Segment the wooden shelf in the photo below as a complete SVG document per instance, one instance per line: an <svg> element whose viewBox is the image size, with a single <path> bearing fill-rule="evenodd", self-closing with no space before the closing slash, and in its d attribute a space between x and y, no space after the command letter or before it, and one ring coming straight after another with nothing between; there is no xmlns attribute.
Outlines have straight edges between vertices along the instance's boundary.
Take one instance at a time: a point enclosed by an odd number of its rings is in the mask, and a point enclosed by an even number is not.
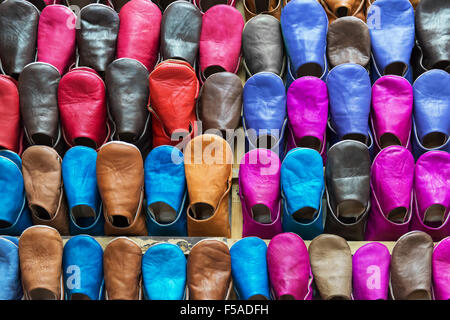
<svg viewBox="0 0 450 320"><path fill-rule="evenodd" d="M148 248L158 243L169 243L177 245L181 248L183 252L187 255L189 254L191 249L196 243L205 238L197 237L181 237L177 238L167 237L159 237L143 236L135 237L131 236L127 238L129 238L136 242L141 248L144 254ZM371 242L361 241L349 241L348 243L353 254L362 246ZM110 241L116 237L101 237L94 237L100 244L104 249ZM230 247L241 239L212 238L207 239L215 239L221 241L225 243ZM391 253L396 242L379 242L385 245ZM63 237L63 242L65 243L72 237ZM306 246L309 247L310 241L305 241ZM264 241L268 244L269 240Z"/></svg>

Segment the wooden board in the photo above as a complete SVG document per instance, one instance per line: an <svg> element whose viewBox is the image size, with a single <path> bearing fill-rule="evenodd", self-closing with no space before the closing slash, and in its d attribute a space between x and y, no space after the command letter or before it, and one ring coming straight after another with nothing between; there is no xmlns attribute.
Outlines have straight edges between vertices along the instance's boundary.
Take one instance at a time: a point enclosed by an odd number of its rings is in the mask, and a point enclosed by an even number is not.
<svg viewBox="0 0 450 320"><path fill-rule="evenodd" d="M169 243L174 244L179 246L186 255L188 255L191 249L195 244L201 240L206 239L199 237L179 237L181 238L143 236L135 237L132 236L127 238L129 238L137 243L141 248L144 254L148 248L158 243ZM352 254L353 254L362 246L370 242L360 241L348 241ZM110 241L116 237L94 237L104 249ZM207 238L210 239L214 239L226 243L230 247L235 243L241 239L234 238L230 239L222 238ZM396 242L379 242L385 245L391 253ZM72 237L63 237L63 242L65 243ZM309 247L310 241L305 241L306 246ZM268 244L270 240L264 240Z"/></svg>

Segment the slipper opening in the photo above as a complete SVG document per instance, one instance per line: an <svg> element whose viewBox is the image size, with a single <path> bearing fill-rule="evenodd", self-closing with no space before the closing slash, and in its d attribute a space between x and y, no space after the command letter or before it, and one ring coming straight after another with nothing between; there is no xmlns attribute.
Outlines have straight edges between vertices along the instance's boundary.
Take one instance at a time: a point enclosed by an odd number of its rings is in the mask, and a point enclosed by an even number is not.
<svg viewBox="0 0 450 320"><path fill-rule="evenodd" d="M256 144L257 148L269 149L273 149L276 145L278 143L278 139L275 137L271 135L262 135L257 139Z"/></svg>
<svg viewBox="0 0 450 320"><path fill-rule="evenodd" d="M159 0L159 2L158 0L159 4L163 11L173 2L176 0Z"/></svg>
<svg viewBox="0 0 450 320"><path fill-rule="evenodd" d="M322 77L323 72L322 68L319 64L315 63L306 63L298 68L296 75L298 79L299 78L305 76L314 76L318 78Z"/></svg>
<svg viewBox="0 0 450 320"><path fill-rule="evenodd" d="M357 133L351 133L343 136L343 140L353 140L361 142L365 144L367 144L368 140L368 138L366 135Z"/></svg>
<svg viewBox="0 0 450 320"><path fill-rule="evenodd" d="M295 212L292 216L295 221L302 223L308 222L312 220L313 220L317 212L318 211L314 208L310 207L304 207Z"/></svg>
<svg viewBox="0 0 450 320"><path fill-rule="evenodd" d="M220 72L225 72L226 70L222 67L217 65L213 65L206 68L203 73L205 77L206 78L207 78L213 74Z"/></svg>
<svg viewBox="0 0 450 320"><path fill-rule="evenodd" d="M31 205L30 208L34 216L44 220L49 220L51 219L51 215L50 214L47 210L40 206L36 205Z"/></svg>
<svg viewBox="0 0 450 320"><path fill-rule="evenodd" d="M384 69L384 74L382 75L395 75L403 77L405 75L408 68L408 67L405 63L401 62L394 62L390 64Z"/></svg>
<svg viewBox="0 0 450 320"><path fill-rule="evenodd" d="M29 292L29 296L30 300L58 300L55 294L51 291L47 289L43 288L38 288L34 289Z"/></svg>
<svg viewBox="0 0 450 320"><path fill-rule="evenodd" d="M36 144L38 145L53 146L53 139L49 136L45 134L39 133L37 134L33 134L31 137L32 141Z"/></svg>
<svg viewBox="0 0 450 320"><path fill-rule="evenodd" d="M336 212L336 214L339 220L344 223L353 223L357 221L364 212L365 212L366 208L362 202L355 200L345 200L338 204Z"/></svg>
<svg viewBox="0 0 450 320"><path fill-rule="evenodd" d="M97 145L96 142L91 139L83 137L77 137L79 138L75 138L74 141L75 145L79 145L89 147L94 149L95 150L97 149Z"/></svg>
<svg viewBox="0 0 450 320"><path fill-rule="evenodd" d="M192 205L189 211L189 215L195 219L198 220L205 220L213 216L214 212L214 208L210 205L206 203L197 203Z"/></svg>
<svg viewBox="0 0 450 320"><path fill-rule="evenodd" d="M256 204L258 205L253 206L251 210L252 216L253 219L258 222L264 224L270 224L272 223L272 219L270 210L266 205L260 204Z"/></svg>
<svg viewBox="0 0 450 320"><path fill-rule="evenodd" d="M431 132L423 137L422 141L422 145L427 148L430 149L437 148L442 146L447 142L448 138L448 136L443 133L439 132Z"/></svg>
<svg viewBox="0 0 450 320"><path fill-rule="evenodd" d="M407 300L431 300L431 296L429 292L426 290L416 290L409 295L407 296Z"/></svg>
<svg viewBox="0 0 450 320"><path fill-rule="evenodd" d="M329 300L351 300L348 297L339 295L335 295L337 296L333 296L328 299Z"/></svg>
<svg viewBox="0 0 450 320"><path fill-rule="evenodd" d="M9 222L4 220L0 220L0 229L4 229L9 228L13 225Z"/></svg>
<svg viewBox="0 0 450 320"><path fill-rule="evenodd" d="M150 204L148 208L150 214L155 221L160 224L168 224L172 223L176 220L177 216L177 212L169 205L167 203L161 202L157 202Z"/></svg>
<svg viewBox="0 0 450 320"><path fill-rule="evenodd" d="M71 295L70 300L92 300L87 295L80 293L75 293Z"/></svg>
<svg viewBox="0 0 450 320"><path fill-rule="evenodd" d="M269 10L270 1L268 0L254 0L256 9L256 14L259 14L266 11L270 11Z"/></svg>
<svg viewBox="0 0 450 320"><path fill-rule="evenodd" d="M303 137L297 141L296 140L296 144L298 147L309 148L317 151L320 153L322 146L321 140L316 137L308 136L304 136L306 137Z"/></svg>
<svg viewBox="0 0 450 320"><path fill-rule="evenodd" d="M138 141L138 137L135 133L129 132L123 132L118 135L119 136L119 140L129 143L136 143L137 139Z"/></svg>
<svg viewBox="0 0 450 320"><path fill-rule="evenodd" d="M424 216L423 221L425 225L436 228L441 226L445 220L446 216L446 210L445 206L438 204L434 204L427 208L424 214Z"/></svg>
<svg viewBox="0 0 450 320"><path fill-rule="evenodd" d="M338 8L337 7L336 14L338 18L348 16L350 11L349 8L345 7L346 6L342 6Z"/></svg>
<svg viewBox="0 0 450 320"><path fill-rule="evenodd" d="M403 207L397 207L390 211L387 216L387 219L395 223L404 223L408 212L407 208Z"/></svg>
<svg viewBox="0 0 450 320"><path fill-rule="evenodd" d="M227 2L227 0L201 0L200 2L200 6L203 11L205 12L212 7L212 6L221 4L225 5L229 4ZM172 2L174 0L170 1Z"/></svg>
<svg viewBox="0 0 450 320"><path fill-rule="evenodd" d="M120 215L115 215L111 217L112 222L111 222L113 226L120 228L130 227L130 224L127 217Z"/></svg>
<svg viewBox="0 0 450 320"><path fill-rule="evenodd" d="M265 300L270 300L267 297L261 294L256 294L258 295L255 295L249 298L248 300L260 300L258 301Z"/></svg>
<svg viewBox="0 0 450 320"><path fill-rule="evenodd" d="M432 69L440 69L449 72L450 70L450 60L446 60L442 61L439 61L432 66Z"/></svg>
<svg viewBox="0 0 450 320"><path fill-rule="evenodd" d="M81 227L88 227L92 225L95 221L96 217L96 214L94 209L87 205L76 205L78 206L74 206L71 210L71 214L76 224Z"/></svg>
<svg viewBox="0 0 450 320"><path fill-rule="evenodd" d="M382 149L388 147L388 146L397 145L401 146L402 145L400 140L398 137L391 133L385 133L380 137L379 142L380 146Z"/></svg>

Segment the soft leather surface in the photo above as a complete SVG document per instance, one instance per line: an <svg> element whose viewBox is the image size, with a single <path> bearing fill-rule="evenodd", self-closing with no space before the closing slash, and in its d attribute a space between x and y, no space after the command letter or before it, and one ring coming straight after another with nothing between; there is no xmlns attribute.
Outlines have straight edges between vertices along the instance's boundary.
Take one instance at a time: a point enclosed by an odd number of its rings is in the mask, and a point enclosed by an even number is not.
<svg viewBox="0 0 450 320"><path fill-rule="evenodd" d="M362 66L355 64L342 64L332 69L327 77L327 81L330 103L330 111L332 127L336 132L340 140L344 138L345 135L356 134L367 137L369 128L368 122L370 110L371 94L371 85L369 76L366 70Z"/></svg>
<svg viewBox="0 0 450 320"><path fill-rule="evenodd" d="M63 246L63 242L61 237L57 230L47 226L33 226L24 231L19 239L19 258L20 262L21 278L25 300L63 300L61 284L62 268Z"/></svg>
<svg viewBox="0 0 450 320"><path fill-rule="evenodd" d="M240 59L242 36L242 32L244 25L244 21L241 13L236 9L231 6L225 5L215 5L202 16L202 24L199 47L199 62L202 75L205 79L213 73L220 71L226 71L236 73L238 69Z"/></svg>
<svg viewBox="0 0 450 320"><path fill-rule="evenodd" d="M315 279L315 283L320 294L323 300L331 300L335 299L344 300L352 300L352 257L350 248L346 240L336 235L326 234L322 234L314 239L310 244L308 250L311 263L311 268Z"/></svg>
<svg viewBox="0 0 450 320"><path fill-rule="evenodd" d="M142 266L143 286L146 300L183 300L185 296L186 276L186 268L187 262L183 252L177 245L166 243L160 243L149 248L145 253L142 259Z"/></svg>
<svg viewBox="0 0 450 320"><path fill-rule="evenodd" d="M66 7L61 5L51 5L44 8L41 13L39 20L37 39L37 61L49 63L57 68L62 75L74 61L76 44L76 14Z"/></svg>
<svg viewBox="0 0 450 320"><path fill-rule="evenodd" d="M450 23L449 19L450 13L450 2L443 0L421 0L417 7L415 15L415 23L417 40L422 50L423 54L422 62L423 66L429 69L439 68L450 72Z"/></svg>
<svg viewBox="0 0 450 320"><path fill-rule="evenodd" d="M450 300L449 278L450 278L450 237L447 237L435 246L433 251L432 258L433 285L434 298L437 300Z"/></svg>
<svg viewBox="0 0 450 320"><path fill-rule="evenodd" d="M80 29L77 29L77 42L79 58L79 65L90 67L100 72L104 72L109 64L114 60L116 52L116 45L119 29L119 15L110 7L100 4L91 4L84 7L80 12Z"/></svg>
<svg viewBox="0 0 450 320"><path fill-rule="evenodd" d="M325 70L326 50L327 45L326 40L328 25L328 20L324 10L317 1L309 0L297 0L289 2L283 9L281 16L281 27L286 51L292 63L292 68L295 78L308 75L313 76L320 77Z"/></svg>
<svg viewBox="0 0 450 320"><path fill-rule="evenodd" d="M64 156L62 163L62 176L64 183L64 187L68 204L71 226L71 234L88 234L96 236L103 235L103 226L104 222L101 210L101 200L97 185L96 168L97 152L91 148L80 146L75 146L67 151Z"/></svg>
<svg viewBox="0 0 450 320"><path fill-rule="evenodd" d="M318 211L321 206L322 197L324 190L324 179L322 159L317 151L305 148L295 148L288 153L282 163L281 168L281 184L282 194L288 210L284 215L291 215L303 208L308 207Z"/></svg>
<svg viewBox="0 0 450 320"><path fill-rule="evenodd" d="M22 165L22 160L20 156L16 153L12 151L5 149L1 149L0 152L0 156L1 156L12 161L13 163L17 165L17 166L21 171Z"/></svg>
<svg viewBox="0 0 450 320"><path fill-rule="evenodd" d="M2 115L0 119L0 147L19 153L21 148L21 125L19 99L19 94L16 81L8 76L0 75L0 111Z"/></svg>
<svg viewBox="0 0 450 320"><path fill-rule="evenodd" d="M217 240L204 240L197 243L191 250L188 258L187 269L187 286L189 300L224 300L227 298L232 279L231 262L230 252L226 244Z"/></svg>
<svg viewBox="0 0 450 320"><path fill-rule="evenodd" d="M374 61L381 75L394 74L401 76L405 76L407 69L401 70L397 67L394 71L386 68L393 63L401 63L408 67L414 43L415 32L414 21L414 10L411 4L408 0L400 0L396 1L384 0L378 0L369 7L368 16L375 15L379 16L378 20L368 24L370 33L372 50ZM372 16L371 20L376 20Z"/></svg>
<svg viewBox="0 0 450 320"><path fill-rule="evenodd" d="M236 242L230 249L232 275L233 277L233 284L240 299L245 300L250 300L254 299L263 300L270 300L270 295L269 278L267 270L267 260L266 256L267 250L267 246L264 241L256 237L247 237Z"/></svg>
<svg viewBox="0 0 450 320"><path fill-rule="evenodd" d="M115 139L135 144L139 147L144 144L143 140L147 130L147 122L149 115L147 107L149 96L149 88L148 81L149 73L143 64L136 60L127 58L122 58L116 60L109 65L105 73L105 82L107 94L109 111L114 122L116 132Z"/></svg>
<svg viewBox="0 0 450 320"><path fill-rule="evenodd" d="M228 72L220 72L210 76L204 83L200 92L197 107L197 112L198 118L202 123L202 128L203 132L210 130L220 130L218 131L234 134L234 130L239 126L241 118L243 98L242 97L243 87L241 79L235 74Z"/></svg>
<svg viewBox="0 0 450 320"><path fill-rule="evenodd" d="M402 235L408 231L411 214L411 200L413 187L414 169L414 160L410 152L406 148L399 146L391 146L382 150L376 157L373 162L371 170L371 198L372 208L369 216L366 233L366 240L395 241ZM391 218L390 213L395 209L400 212L399 216Z"/></svg>
<svg viewBox="0 0 450 320"><path fill-rule="evenodd" d="M398 76L390 75L379 78L374 84L372 88L372 107L371 111L372 129L378 148L383 148L390 145L401 145L410 149L410 141L412 120L413 102L413 89L409 82L405 79Z"/></svg>
<svg viewBox="0 0 450 320"><path fill-rule="evenodd" d="M294 148L288 152L282 163L281 174L281 181L283 213L282 223L284 232L292 232L297 234L306 240L311 240L323 233L325 221L323 214L322 198L325 191L323 173L323 164L322 159L317 151L310 149Z"/></svg>
<svg viewBox="0 0 450 320"><path fill-rule="evenodd" d="M239 173L239 194L241 199L243 219L243 237L250 236L256 236L263 239L270 239L277 234L282 232L281 219L280 169L281 163L279 158L276 153L270 150L261 148L252 150L244 155L240 162Z"/></svg>
<svg viewBox="0 0 450 320"><path fill-rule="evenodd" d="M24 181L21 170L21 162L19 165L2 154L0 154L0 186L1 184L0 193L0 199L2 208L3 208L0 214L1 229L13 226L17 221L22 211L25 199Z"/></svg>
<svg viewBox="0 0 450 320"><path fill-rule="evenodd" d="M195 137L186 146L184 153L185 172L189 197L188 218L188 236L219 237L230 237L231 235L229 216L229 200L231 188L233 155L229 144L222 138L216 135L206 134Z"/></svg>
<svg viewBox="0 0 450 320"><path fill-rule="evenodd" d="M2 275L1 282L0 298L3 300L19 300L22 298L23 292L20 280L20 273L19 258L18 245L9 239L1 236L0 241L0 271Z"/></svg>
<svg viewBox="0 0 450 320"><path fill-rule="evenodd" d="M413 231L401 237L397 242L392 251L391 270L391 289L392 295L395 300L431 300L432 268L433 241L429 235L419 231Z"/></svg>
<svg viewBox="0 0 450 320"><path fill-rule="evenodd" d="M324 152L326 143L325 139L326 127L328 116L328 90L325 82L315 77L310 77L306 76L295 80L287 90L287 114L291 132L297 147L307 147L312 148L322 154Z"/></svg>
<svg viewBox="0 0 450 320"><path fill-rule="evenodd" d="M199 83L194 70L187 62L179 60L166 60L159 64L151 73L149 77L150 101L149 107L152 114L153 148L162 145L177 145L184 136L192 135L196 128L196 123L195 105L199 90Z"/></svg>
<svg viewBox="0 0 450 320"><path fill-rule="evenodd" d="M252 144L256 146L258 137L265 135L270 135L274 137L276 141L281 141L282 129L286 119L286 94L282 79L274 73L268 72L261 72L248 79L244 86L243 95L243 118L246 134Z"/></svg>
<svg viewBox="0 0 450 320"><path fill-rule="evenodd" d="M450 153L443 151L431 151L420 156L416 163L414 175L414 192L413 209L411 225L411 230L418 230L426 232L432 237L434 241L439 241L449 235L450 231L450 217L449 213L450 203Z"/></svg>
<svg viewBox="0 0 450 320"><path fill-rule="evenodd" d="M48 63L36 62L28 65L22 72L19 78L20 109L24 127L30 144L45 144L51 146L55 145L60 134L58 100L57 92L59 83L61 77L57 69Z"/></svg>
<svg viewBox="0 0 450 320"><path fill-rule="evenodd" d="M192 67L195 64L199 48L200 34L202 26L202 17L200 11L192 4L187 1L175 1L168 6L164 11L161 23L161 46L160 50L163 59L181 59L187 61Z"/></svg>
<svg viewBox="0 0 450 320"><path fill-rule="evenodd" d="M120 24L117 39L117 58L128 58L135 59L142 63L148 70L152 70L154 67L158 58L158 52L160 40L160 27L162 14L157 5L150 1L144 0L133 0L126 3L122 8L119 13Z"/></svg>
<svg viewBox="0 0 450 320"><path fill-rule="evenodd" d="M274 237L269 243L267 251L267 260L269 276L275 299L282 300L282 299L291 300L311 300L312 292L312 273L307 249L305 244L302 239L298 235L291 233L283 233Z"/></svg>
<svg viewBox="0 0 450 320"><path fill-rule="evenodd" d="M413 111L415 127L420 149L422 153L429 150L423 150L424 148L429 149L439 149L449 151L450 147L449 139L450 133L450 121L448 121L448 115L450 112L450 87L447 85L450 80L450 74L441 70L432 70L423 74L415 81L413 86L414 100L414 107ZM439 133L444 136L445 143L424 145L424 137L433 133Z"/></svg>
<svg viewBox="0 0 450 320"><path fill-rule="evenodd" d="M376 242L363 245L355 252L352 258L353 288L353 296L355 300L388 300L390 263L391 257L388 248L383 244Z"/></svg>
<svg viewBox="0 0 450 320"><path fill-rule="evenodd" d="M165 236L186 236L186 212L184 207L187 193L183 154L180 150L175 147L169 146L160 146L153 149L149 154L145 160L144 167L145 173L145 191L147 206L147 212L149 219L149 233L152 235Z"/></svg>
<svg viewBox="0 0 450 320"><path fill-rule="evenodd" d="M105 248L103 258L104 269L105 287L108 300L140 300L141 282L141 274L142 252L140 247L133 241L125 237L119 237L112 240Z"/></svg>
<svg viewBox="0 0 450 320"><path fill-rule="evenodd" d="M144 195L144 169L142 156L138 148L131 144L117 141L113 141L102 146L99 150L96 165L96 169L97 181L100 194L103 201L103 210L105 217L105 235L147 235L148 233L146 228L143 205Z"/></svg>
<svg viewBox="0 0 450 320"><path fill-rule="evenodd" d="M66 141L69 146L73 146L79 144L85 144L96 149L100 147L108 137L106 99L106 91L104 82L98 75L91 71L80 68L73 70L62 77L58 87L58 101L62 127Z"/></svg>
<svg viewBox="0 0 450 320"><path fill-rule="evenodd" d="M61 163L62 159L54 149L48 146L36 145L26 149L22 156L22 166L26 196L28 201L28 205L31 211L33 223L36 224L49 226L56 229L61 235L69 235L69 220L64 192Z"/></svg>
<svg viewBox="0 0 450 320"><path fill-rule="evenodd" d="M78 235L68 240L64 246L62 266L63 268L64 284L65 296L66 300L99 300L103 299L103 289L104 285L103 274L103 250L100 244L92 237L85 235Z"/></svg>
<svg viewBox="0 0 450 320"><path fill-rule="evenodd" d="M369 199L370 195L370 179L371 161L369 151L366 145L360 142L351 140L344 140L332 146L327 153L326 174L328 211L327 212L326 232L338 235L348 240L359 241L364 240L364 232L370 205Z"/></svg>
<svg viewBox="0 0 450 320"><path fill-rule="evenodd" d="M262 14L251 19L245 24L242 35L242 50L245 61L245 65L250 76L260 72L272 72L278 75L282 76L283 69L285 64L283 39L279 20L267 14Z"/></svg>
<svg viewBox="0 0 450 320"><path fill-rule="evenodd" d="M33 62L35 58L38 24L40 12L37 8L28 1L18 0L12 0L10 1L3 1L0 5L0 36L2 40L0 43L0 58L3 69L7 75L18 75L28 63Z"/></svg>
<svg viewBox="0 0 450 320"><path fill-rule="evenodd" d="M367 25L361 20L355 17L347 16L338 19L330 24L327 36L327 54L330 64L330 68L346 63L352 63L359 64L364 67L368 66L371 56L371 43L369 30Z"/></svg>

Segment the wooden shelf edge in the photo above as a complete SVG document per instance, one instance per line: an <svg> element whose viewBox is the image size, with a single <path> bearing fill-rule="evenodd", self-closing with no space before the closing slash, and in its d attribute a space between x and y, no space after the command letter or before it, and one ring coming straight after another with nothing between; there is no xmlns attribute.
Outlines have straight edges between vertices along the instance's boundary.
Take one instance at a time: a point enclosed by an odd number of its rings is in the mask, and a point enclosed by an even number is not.
<svg viewBox="0 0 450 320"><path fill-rule="evenodd" d="M192 247L198 242L205 239L214 239L225 243L231 248L232 245L242 239L237 239L229 238L231 239L216 237L210 238L196 237L164 237L142 236L129 236L128 238L132 240L138 244L141 248L144 253L150 247L159 243L169 243L174 244L180 247L185 254L188 255ZM363 241L348 241L348 243L352 253L353 254L361 247L371 242ZM110 241L116 237L113 236L103 236L99 237L94 237L99 243L104 249ZM396 242L379 242L385 245L391 253ZM71 237L67 236L63 238L64 245ZM309 247L310 241L305 241L306 246ZM270 240L263 240L269 245Z"/></svg>

